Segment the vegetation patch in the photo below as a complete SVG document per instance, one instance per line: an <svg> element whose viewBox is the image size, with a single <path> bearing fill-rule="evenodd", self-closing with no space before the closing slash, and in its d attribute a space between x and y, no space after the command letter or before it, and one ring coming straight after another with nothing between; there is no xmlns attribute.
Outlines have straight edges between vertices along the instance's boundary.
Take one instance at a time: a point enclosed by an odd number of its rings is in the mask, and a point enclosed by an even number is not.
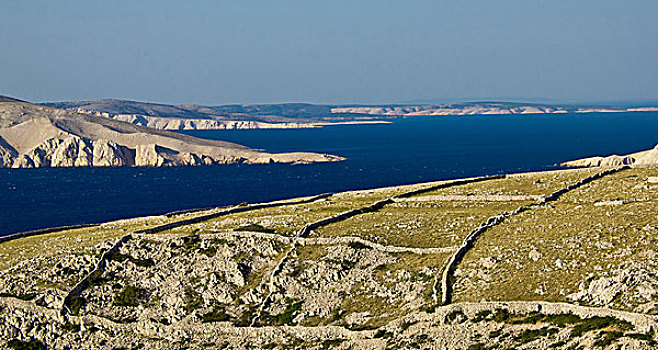
<svg viewBox="0 0 658 350"><path fill-rule="evenodd" d="M138 266L147 268L155 265L155 262L151 258L141 259L135 258L129 255L120 253L121 252L115 252L110 255L107 259L120 262L129 261Z"/></svg>
<svg viewBox="0 0 658 350"><path fill-rule="evenodd" d="M624 336L624 333L620 331L610 331L608 332L603 332L600 337L600 338L594 341L593 345L595 346L604 348L612 344L618 339Z"/></svg>
<svg viewBox="0 0 658 350"><path fill-rule="evenodd" d="M73 315L78 315L80 311L81 308L86 304L86 300L84 297L76 295L72 295L68 301L67 306L70 311Z"/></svg>
<svg viewBox="0 0 658 350"><path fill-rule="evenodd" d="M271 228L267 228L259 224L253 223L246 225L237 228L234 230L239 231L257 232L266 233L273 233L277 232L275 230Z"/></svg>
<svg viewBox="0 0 658 350"><path fill-rule="evenodd" d="M257 311L253 305L247 305L246 307L240 315L234 322L235 327L247 327L251 326L252 321L256 315Z"/></svg>
<svg viewBox="0 0 658 350"><path fill-rule="evenodd" d="M17 339L9 340L7 344L12 350L46 350L47 348L45 344L38 340L32 339L34 340L24 341Z"/></svg>
<svg viewBox="0 0 658 350"><path fill-rule="evenodd" d="M648 345L653 346L657 345L657 343L654 338L654 335L650 334L635 333L631 333L629 334L625 334L624 336L629 338L648 342Z"/></svg>
<svg viewBox="0 0 658 350"><path fill-rule="evenodd" d="M103 271L99 270L94 270L86 279L90 286L93 286L100 285L110 280L104 277L103 276Z"/></svg>
<svg viewBox="0 0 658 350"><path fill-rule="evenodd" d="M521 343L525 343L530 342L535 340L558 332L558 328L543 328L539 329L532 329L523 331L513 339Z"/></svg>
<svg viewBox="0 0 658 350"><path fill-rule="evenodd" d="M224 308L223 308L216 306L211 311L207 313L202 315L202 323L223 322L228 321L232 318L227 314L226 315Z"/></svg>
<svg viewBox="0 0 658 350"><path fill-rule="evenodd" d="M129 285L125 285L119 292L115 292L114 300L112 305L119 306L129 306L133 307L139 305L139 299L141 295L144 291L140 288Z"/></svg>
<svg viewBox="0 0 658 350"><path fill-rule="evenodd" d="M185 310L189 313L199 308L203 305L203 300L200 294L193 290L191 287L187 286L186 288L185 286L185 291L186 303Z"/></svg>
<svg viewBox="0 0 658 350"><path fill-rule="evenodd" d="M287 300L287 305L285 309L282 313L275 315L264 315L262 318L263 323L266 324L278 326L285 325L291 325L295 316L296 316L301 309L304 301L299 301Z"/></svg>
<svg viewBox="0 0 658 350"><path fill-rule="evenodd" d="M9 297L27 301L33 300L37 295L36 293L14 294L15 293L3 292L1 294L0 292L0 297Z"/></svg>
<svg viewBox="0 0 658 350"><path fill-rule="evenodd" d="M349 242L348 245L351 248L356 250L367 249L371 249L371 247L360 242Z"/></svg>
<svg viewBox="0 0 658 350"><path fill-rule="evenodd" d="M68 321L67 321L62 325L62 329L68 332L74 333L79 332L81 328L80 325L71 323Z"/></svg>
<svg viewBox="0 0 658 350"><path fill-rule="evenodd" d="M634 327L629 322L625 321L612 317L594 317L585 319L580 323L574 326L571 335L576 337L593 330L597 330L607 328L612 328L618 331L623 331L632 329Z"/></svg>

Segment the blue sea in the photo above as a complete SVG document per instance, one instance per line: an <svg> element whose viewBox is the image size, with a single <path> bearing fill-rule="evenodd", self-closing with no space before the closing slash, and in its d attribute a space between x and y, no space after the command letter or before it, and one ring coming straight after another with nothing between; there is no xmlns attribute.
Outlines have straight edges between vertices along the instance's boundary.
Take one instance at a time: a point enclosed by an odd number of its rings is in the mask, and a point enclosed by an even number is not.
<svg viewBox="0 0 658 350"><path fill-rule="evenodd" d="M332 126L319 129L203 131L186 132L194 136L225 140L272 152L309 151L328 153L347 157L345 162L305 165L244 165L162 168L88 168L0 169L0 235L54 226L102 222L116 219L165 213L185 209L227 205L245 202L259 202L322 193L500 173L555 169L555 164L567 160L601 154L628 153L651 148L658 142L658 113L627 113L491 116L421 117L398 119L393 124Z"/></svg>

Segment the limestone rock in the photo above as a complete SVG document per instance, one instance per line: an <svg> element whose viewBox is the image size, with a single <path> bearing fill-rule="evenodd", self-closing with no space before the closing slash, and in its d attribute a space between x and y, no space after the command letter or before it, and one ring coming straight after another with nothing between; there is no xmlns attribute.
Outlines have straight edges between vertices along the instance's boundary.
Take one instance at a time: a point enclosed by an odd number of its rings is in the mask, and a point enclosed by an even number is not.
<svg viewBox="0 0 658 350"><path fill-rule="evenodd" d="M541 259L542 257L542 255L538 250L534 249L529 252L529 258L534 261L537 261Z"/></svg>
<svg viewBox="0 0 658 350"><path fill-rule="evenodd" d="M574 160L562 163L561 166L578 167L617 167L626 165L643 166L647 166L658 165L658 144L656 147L650 150L644 151L622 156L618 155L613 155L605 157L599 156Z"/></svg>
<svg viewBox="0 0 658 350"><path fill-rule="evenodd" d="M594 206L615 206L622 205L625 203L621 200L615 200L611 201L603 201L594 203Z"/></svg>
<svg viewBox="0 0 658 350"><path fill-rule="evenodd" d="M643 166L658 165L658 145L656 145L656 147L642 155L643 156L638 157L634 165L641 166Z"/></svg>
<svg viewBox="0 0 658 350"><path fill-rule="evenodd" d="M93 143L93 166L115 166L134 165L134 157L128 149L128 148L121 146L110 140L100 140Z"/></svg>
<svg viewBox="0 0 658 350"><path fill-rule="evenodd" d="M303 163L339 161L344 158L323 154L301 152L273 154L252 150L240 145L222 141L201 139L177 133L162 131L126 123L106 118L14 101L15 100L0 101L0 167L28 168L41 167L120 166L170 166L242 163Z"/></svg>

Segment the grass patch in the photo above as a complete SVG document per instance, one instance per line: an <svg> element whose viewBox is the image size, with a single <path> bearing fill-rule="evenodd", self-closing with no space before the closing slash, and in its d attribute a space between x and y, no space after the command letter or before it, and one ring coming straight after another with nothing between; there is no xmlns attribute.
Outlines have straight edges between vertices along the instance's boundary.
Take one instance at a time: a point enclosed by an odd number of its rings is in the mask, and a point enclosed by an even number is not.
<svg viewBox="0 0 658 350"><path fill-rule="evenodd" d="M652 231L644 228L655 226L655 214L658 210L658 192L646 189L646 177L658 175L655 169L631 169L603 177L564 194L555 202L516 215L488 231L478 239L460 264L459 269L464 272L454 286L454 302L475 302L485 299L489 301L531 301L572 302L566 296L578 291L579 284L587 279L589 274L594 273L595 278L606 272L610 273L619 266L643 257L636 255L648 250L658 250L658 241ZM466 284L466 276L480 268L479 260L494 255L499 261L488 274L496 277L489 280L481 278ZM636 288L630 288L606 306L630 311L642 302L633 296ZM570 184L586 177L589 173L574 173L564 178ZM613 206L594 206L598 201L620 200L625 204ZM529 254L534 248L542 254L538 260L530 259ZM561 181L548 174L541 181L545 183ZM631 255L614 254L615 251L629 251ZM559 267L554 263L559 259L566 264Z"/></svg>
<svg viewBox="0 0 658 350"><path fill-rule="evenodd" d="M99 270L94 270L87 278L87 282L88 282L90 286L95 286L100 285L108 281L108 279L103 277L103 271Z"/></svg>
<svg viewBox="0 0 658 350"><path fill-rule="evenodd" d="M235 327L250 327L253 320L257 313L257 311L253 305L247 305L247 306L240 315L234 322Z"/></svg>

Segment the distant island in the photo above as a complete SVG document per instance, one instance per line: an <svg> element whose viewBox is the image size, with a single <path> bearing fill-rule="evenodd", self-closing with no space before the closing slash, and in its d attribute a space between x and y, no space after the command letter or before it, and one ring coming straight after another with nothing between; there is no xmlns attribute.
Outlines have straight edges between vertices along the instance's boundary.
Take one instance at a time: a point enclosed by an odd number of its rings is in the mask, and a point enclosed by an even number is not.
<svg viewBox="0 0 658 350"><path fill-rule="evenodd" d="M301 103L205 106L199 105L172 105L110 99L86 101L42 103L47 106L106 117L139 125L165 130L204 130L249 129L313 128L342 123L381 123L396 118L418 116L544 114L579 113L650 112L658 112L658 106L633 107L592 105L561 105L503 102L468 102L437 104L415 104L365 105L324 105Z"/></svg>
<svg viewBox="0 0 658 350"><path fill-rule="evenodd" d="M253 150L243 146L227 142L203 139L168 131L159 130L107 118L29 103L0 95L0 168L76 167L91 166L97 167L118 166L157 166L203 165L245 163L250 164L279 163L305 163L339 161L344 158L331 155L306 152L282 153L274 154Z"/></svg>

